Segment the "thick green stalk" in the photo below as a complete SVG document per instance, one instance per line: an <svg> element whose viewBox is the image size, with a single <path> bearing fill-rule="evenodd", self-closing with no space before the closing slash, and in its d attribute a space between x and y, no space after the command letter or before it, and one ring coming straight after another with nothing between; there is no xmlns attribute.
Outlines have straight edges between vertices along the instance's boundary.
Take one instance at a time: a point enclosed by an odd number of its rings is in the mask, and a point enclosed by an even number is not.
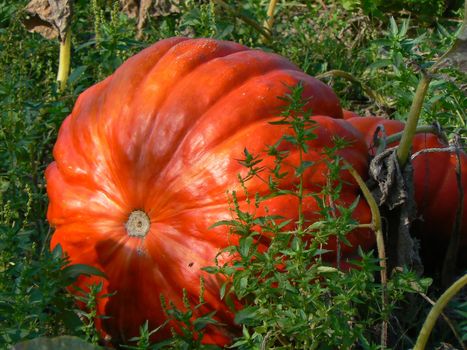
<svg viewBox="0 0 467 350"><path fill-rule="evenodd" d="M441 296L432 308L429 313L424 323L420 332L413 350L421 350L425 349L426 344L428 340L430 334L439 316L444 308L447 304L463 287L467 285L467 273L449 287Z"/></svg>
<svg viewBox="0 0 467 350"><path fill-rule="evenodd" d="M69 27L66 33L65 40L60 42L59 67L57 77L57 81L59 85L59 90L61 93L65 89L70 69L71 49L71 28Z"/></svg>
<svg viewBox="0 0 467 350"><path fill-rule="evenodd" d="M464 0L464 21L458 38L447 52L437 60L437 62L429 69L427 73L423 73L422 78L419 83L409 113L408 119L401 142L398 147L397 152L398 161L400 166L403 167L408 159L413 138L425 96L427 92L431 79L431 77L445 61L454 52L459 51L459 46L463 45L461 41L466 40L467 30L466 26L467 24L467 0Z"/></svg>
<svg viewBox="0 0 467 350"><path fill-rule="evenodd" d="M414 99L411 106L405 128L404 129L401 141L397 149L397 156L399 164L401 168L405 166L409 156L413 138L416 132L418 122L421 111L423 104L424 99L426 95L431 78L429 75L423 74L422 78L419 83L415 93Z"/></svg>
<svg viewBox="0 0 467 350"><path fill-rule="evenodd" d="M415 134L423 134L430 133L435 135L443 139L446 143L448 142L445 136L445 135L442 134L441 129L434 125L423 125L416 127ZM387 137L385 141L388 145L394 142L400 141L402 137L404 132L402 130L401 132L393 134Z"/></svg>

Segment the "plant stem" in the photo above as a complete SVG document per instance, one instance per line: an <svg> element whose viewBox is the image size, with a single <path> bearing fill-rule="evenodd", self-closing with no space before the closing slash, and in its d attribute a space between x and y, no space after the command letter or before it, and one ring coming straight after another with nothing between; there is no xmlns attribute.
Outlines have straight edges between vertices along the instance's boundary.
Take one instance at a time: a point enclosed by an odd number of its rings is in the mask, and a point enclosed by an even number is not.
<svg viewBox="0 0 467 350"><path fill-rule="evenodd" d="M397 149L397 156L400 167L403 168L408 160L412 143L413 138L416 132L417 126L423 103L425 97L431 80L430 76L424 73L423 72L422 78L419 83L416 90L414 98L411 105L407 121L403 133L401 141Z"/></svg>
<svg viewBox="0 0 467 350"><path fill-rule="evenodd" d="M240 19L252 27L262 35L263 37L270 38L270 33L260 24L254 20L246 16L239 11L228 4L225 1L221 0L212 0L216 3L236 17Z"/></svg>
<svg viewBox="0 0 467 350"><path fill-rule="evenodd" d="M302 234L303 226L304 222L303 205L303 194L304 190L303 181L303 173L301 173L300 176L299 180L298 199L299 200L298 207L298 216L299 214L298 221L298 226L297 230L300 235ZM298 164L303 164L303 152L300 146L299 151L300 163Z"/></svg>
<svg viewBox="0 0 467 350"><path fill-rule="evenodd" d="M275 8L277 4L277 0L270 0L267 12L267 18L264 24L264 27L268 32L271 35L274 22L274 14ZM263 42L267 42L271 37L272 36L267 37L263 36L262 39Z"/></svg>
<svg viewBox="0 0 467 350"><path fill-rule="evenodd" d="M437 319L446 305L463 287L467 285L467 273L449 287L441 296L432 308L429 313L421 329L415 345L412 350L421 350L425 349L427 341Z"/></svg>
<svg viewBox="0 0 467 350"><path fill-rule="evenodd" d="M443 63L446 57L447 57L461 45L461 40L465 40L466 27L467 5L467 0L464 0L464 21L458 38L447 52L441 56L433 66L426 72L422 72L422 78L418 84L414 99L412 102L403 136L397 150L397 156L399 164L401 168L404 166L408 159L413 138L420 114L424 99L426 95L432 76L440 67Z"/></svg>
<svg viewBox="0 0 467 350"><path fill-rule="evenodd" d="M447 143L448 141L441 131L437 126L433 125L424 125L416 127L415 134L432 133L441 138ZM400 141L402 137L404 132L402 131L391 135L386 138L386 144L388 145L394 142Z"/></svg>
<svg viewBox="0 0 467 350"><path fill-rule="evenodd" d="M450 328L459 344L461 348L461 349L466 350L466 348L460 336L451 320L450 320L442 311L440 315L441 315L447 324ZM419 292L417 287L413 289L417 290L419 295L429 303L430 303L432 307L435 305L435 302L425 294L420 291Z"/></svg>
<svg viewBox="0 0 467 350"><path fill-rule="evenodd" d="M351 74L347 72L340 70L332 70L325 72L316 76L317 79L320 79L328 77L338 77L343 78L351 82L359 85L370 99L381 105L385 104L384 98L379 94L375 91L374 91L364 84L358 79Z"/></svg>
<svg viewBox="0 0 467 350"><path fill-rule="evenodd" d="M370 208L372 216L372 221L371 228L375 231L379 260L380 258L380 265L382 269L381 274L381 281L383 285L387 284L386 257L385 251L384 240L382 231L382 227L381 216L378 205L371 192L367 186L364 181L355 169L347 162L345 162L348 170L354 178L359 186ZM366 227L368 226L364 224L359 226Z"/></svg>
<svg viewBox="0 0 467 350"><path fill-rule="evenodd" d="M380 275L382 287L382 299L383 309L385 309L388 302L386 289L387 283L387 272L386 257L382 227L381 215L376 201L364 181L358 173L349 162L345 162L348 170L359 186L370 208L372 216L372 227L375 233L380 267L381 267ZM382 325L381 336L381 344L383 348L386 348L387 342L388 325L386 320L384 320Z"/></svg>
<svg viewBox="0 0 467 350"><path fill-rule="evenodd" d="M69 26L66 32L65 40L60 42L59 66L57 77L57 81L59 85L59 92L63 92L65 89L70 69L71 49L71 27Z"/></svg>

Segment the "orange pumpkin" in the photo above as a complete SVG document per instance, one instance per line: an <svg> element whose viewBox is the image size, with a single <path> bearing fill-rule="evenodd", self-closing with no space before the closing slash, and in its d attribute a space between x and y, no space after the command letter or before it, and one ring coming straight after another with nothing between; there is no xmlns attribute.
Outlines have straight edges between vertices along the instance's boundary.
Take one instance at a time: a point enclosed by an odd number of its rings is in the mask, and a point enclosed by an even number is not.
<svg viewBox="0 0 467 350"><path fill-rule="evenodd" d="M198 303L201 275L205 279L204 305L195 311L194 317L216 310L214 318L226 326L207 327L203 342L223 345L232 338L233 314L219 297L220 277L203 272L201 268L210 265L220 249L237 242L225 227L209 228L215 222L231 218L227 197L227 191L237 190L240 205L245 205L245 197L236 176L246 171L237 160L243 157L244 148L264 158L264 166L274 166L273 159L263 152L267 145L275 143L287 130L286 126L270 125L279 115L285 103L280 97L289 92L289 87L301 82L304 88L303 97L309 100L306 108L321 117L315 117L317 138L310 142L310 150L305 159L317 162L305 174L307 191L315 191L325 184L327 168L322 150L334 144L334 137L340 136L351 143L338 153L365 177L368 157L363 137L343 119L338 99L329 87L304 73L284 58L230 42L202 39L171 38L159 42L126 61L114 74L81 94L70 116L62 124L54 150L55 161L46 170L47 189L49 198L48 220L55 229L51 243L52 248L60 243L72 262L92 265L102 270L108 278L81 276L76 284L85 290L90 283L103 282L102 294L117 293L98 300L98 314L109 317L97 319L97 325L103 336L111 337L114 344L124 343L137 334L141 324L148 320L151 329L163 324L165 315L160 303L160 294L183 310L182 289L186 290L189 300L194 304ZM259 210L292 218L297 217L293 196L280 196L264 202ZM342 201L351 204L358 195L358 188L345 170L341 174L348 184L343 188ZM350 233L349 240L356 245L371 246L374 239L367 229ZM318 206L310 196L304 205L307 219L318 218ZM265 193L270 189L261 181L253 179L247 183L250 193ZM299 159L291 144L281 147L292 151L284 166L292 173ZM370 213L365 202L361 201L354 215L363 222L370 222ZM170 336L170 324L155 335L155 340ZM295 178L291 176L284 178L282 186L292 188Z"/></svg>
<svg viewBox="0 0 467 350"><path fill-rule="evenodd" d="M419 220L416 224L423 237L428 238L428 246L446 245L453 230L459 203L460 194L459 192L456 171L458 161L455 152L437 151L428 153L418 152L428 149L445 149L449 146L435 134L428 133L416 134L412 144L412 152L415 156L412 163L414 169L413 176L415 196ZM373 138L378 126L383 126L387 136L403 131L405 124L400 121L387 119L379 117L359 117L353 112L344 111L344 118L364 135L372 156L375 152L374 142ZM462 247L467 247L467 196L464 194L461 229L461 243ZM461 172L460 176L463 189L467 189L467 153L460 151ZM398 141L386 146L391 147L397 146Z"/></svg>

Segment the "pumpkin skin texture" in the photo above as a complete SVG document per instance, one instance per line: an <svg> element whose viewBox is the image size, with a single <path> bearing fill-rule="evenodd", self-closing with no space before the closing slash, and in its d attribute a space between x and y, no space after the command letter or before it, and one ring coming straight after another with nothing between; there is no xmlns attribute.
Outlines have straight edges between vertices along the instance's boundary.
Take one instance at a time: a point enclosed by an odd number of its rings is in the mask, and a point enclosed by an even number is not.
<svg viewBox="0 0 467 350"><path fill-rule="evenodd" d="M416 229L422 234L422 243L426 242L427 249L431 251L433 246L439 250L440 246L446 245L453 230L459 203L459 193L456 176L457 156L452 152L421 153L412 160L415 198L417 206L417 211L421 220L416 223ZM373 136L379 124L383 126L387 136L403 131L405 124L400 121L387 119L379 117L354 117L346 118L347 111L344 111L344 118L364 135L371 155L374 155ZM446 148L446 144L434 134L427 133L414 135L412 149L412 154L428 148ZM461 248L465 249L467 245L467 198L464 194L461 230ZM467 187L467 154L461 150L460 154L461 168L461 180L464 191ZM394 142L387 147L397 146L398 142Z"/></svg>
<svg viewBox="0 0 467 350"><path fill-rule="evenodd" d="M304 73L287 60L277 55L249 49L236 43L207 39L170 38L159 42L126 61L113 75L80 94L71 115L62 123L54 150L54 161L46 170L47 190L50 201L47 216L55 230L50 247L61 245L72 263L90 264L103 271L108 278L81 276L75 284L86 291L90 283L103 282L102 295L115 292L115 296L98 299L97 314L110 317L96 320L98 329L115 344L125 343L139 333L139 327L148 319L151 330L163 323L166 317L160 303L160 294L183 310L182 291L184 287L192 304L197 305L200 291L200 276L204 277L204 305L194 313L199 316L216 310L215 318L227 327L208 327L203 342L221 345L228 343L234 331L233 314L219 297L220 277L202 272L201 267L210 266L219 250L237 241L224 226L208 229L215 221L232 219L226 193L236 189L240 205L245 206L245 197L236 176L247 172L239 163L245 147L254 155L263 152L267 145L275 143L288 128L268 123L276 119L286 102L278 98L300 81L304 88L303 98L310 98L306 108L314 111L318 137L312 141L306 159L319 161L305 173L307 191L315 191L327 182L325 160L320 153L324 147L332 145L335 135L347 139L351 144L338 152L364 177L367 171L367 154L365 140L352 126L344 121L338 99L329 87ZM298 216L291 197L283 196L267 200L257 211L283 214L292 218ZM346 182L342 196L344 204L350 205L358 196L358 188L348 173L343 170L342 175ZM368 247L374 243L368 229L350 233L350 242ZM362 200L354 215L365 224L369 222L369 208ZM261 180L248 181L249 193L265 193L269 190ZM317 216L318 205L310 199L304 206L310 220ZM285 167L297 165L298 155L292 151ZM154 336L156 340L172 335L168 326ZM282 185L291 189L296 179L287 177ZM263 154L265 166L273 166L273 159ZM284 149L292 149L291 145L283 144Z"/></svg>
<svg viewBox="0 0 467 350"><path fill-rule="evenodd" d="M352 118L356 118L356 117L360 118L361 116L354 112L349 110L343 109L343 111L342 109L343 119L347 120Z"/></svg>

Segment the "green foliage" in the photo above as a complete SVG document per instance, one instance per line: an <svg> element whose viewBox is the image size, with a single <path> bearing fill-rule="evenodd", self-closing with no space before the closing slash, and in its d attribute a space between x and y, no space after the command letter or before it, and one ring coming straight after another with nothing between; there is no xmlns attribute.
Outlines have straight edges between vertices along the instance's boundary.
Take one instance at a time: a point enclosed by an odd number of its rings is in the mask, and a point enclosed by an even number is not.
<svg viewBox="0 0 467 350"><path fill-rule="evenodd" d="M456 309L461 321L459 326L462 336L462 341L467 341L467 301L462 302L458 303L457 308L454 308Z"/></svg>
<svg viewBox="0 0 467 350"><path fill-rule="evenodd" d="M444 14L450 4L458 7L462 6L462 1L430 0L398 0L394 1L370 0L340 0L344 8L351 11L362 10L365 14L383 18L387 13L408 12L413 16L417 16L422 20L431 20Z"/></svg>
<svg viewBox="0 0 467 350"><path fill-rule="evenodd" d="M73 65L74 67L69 78L74 96L96 82L103 79L111 74L127 59L146 46L145 44L135 40L135 22L120 12L117 1L111 1L108 6L101 5L95 0L88 3L79 4L77 10L81 14L73 24L72 31L77 34L73 37L72 48Z"/></svg>
<svg viewBox="0 0 467 350"><path fill-rule="evenodd" d="M223 274L231 284L227 284L228 293L247 305L236 314L235 322L244 327L244 335L231 346L242 349L327 349L359 347L367 349L377 348L378 341L376 336L382 321L388 321L390 313L406 293L415 291L409 286L419 279L414 274L403 272L394 274L386 290L389 296L388 305L381 305L380 300L383 286L374 277L380 266L371 252L365 253L359 249L359 258L349 262L355 267L346 272L339 269L341 263L339 254L334 262L327 258L329 251L322 248L332 236L344 244L349 244L345 235L358 225L351 217L358 200L347 207L335 204L339 199L341 187L339 174L343 166L336 152L345 144L336 140L335 147L325 150L322 159L330 159L327 163L329 180L320 193L307 193L303 187L304 168L314 165L303 160L304 154L308 151L307 142L315 138L314 127L310 112L303 110L305 103L301 98L303 88L299 83L285 98L288 107L283 111L281 120L272 124L287 125L291 133L282 136L281 140L268 148L268 154L279 155L278 164L288 157L276 151L284 141L294 146L300 156L300 164L295 168L296 184L295 189L281 189L274 175L281 172L276 169L268 175L266 167L261 167L261 159L245 150L245 159L239 161L249 169L248 176L240 179L245 190L253 177L268 178L270 193L264 197L246 193L255 199L250 201L252 209L247 211L241 209L236 199L237 193L232 193L233 220L219 223L230 227L232 234L239 236L239 243L226 248L222 253L230 253L229 263L209 268L209 272ZM255 211L264 199L285 194L292 195L298 198L298 219L292 230L287 228L290 221L286 218L269 215L257 217ZM302 205L306 196L314 196L320 203L322 220L314 223L305 222ZM269 238L267 247L261 248L262 240Z"/></svg>
<svg viewBox="0 0 467 350"><path fill-rule="evenodd" d="M55 56L51 45L30 36L23 37L19 20L21 15L18 11L18 4L0 4L0 17L2 21L0 32L0 98L2 102L0 122L0 198L1 202L0 223L0 268L2 277L0 281L0 345L16 343L20 340L39 336L60 334L70 318L68 312L71 308L71 301L62 288L70 281L60 268L65 264L58 251L50 252L48 248L49 229L44 219L47 205L44 189L43 171L51 158L51 148L60 122L69 111L69 107L52 92L55 85L53 67ZM42 57L44 61L36 62L36 57Z"/></svg>
<svg viewBox="0 0 467 350"><path fill-rule="evenodd" d="M51 230L46 222L47 201L45 192L44 173L46 166L52 161L52 149L60 124L70 111L78 93L96 81L100 73L103 77L111 72L119 63L109 63L108 67L95 65L95 51L89 51L84 55L74 54L73 64L83 64L72 71L69 87L64 95L57 95L55 78L57 66L58 45L26 32L19 21L25 15L20 11L25 2L0 3L0 97L2 104L0 123L0 198L1 202L0 221L0 268L2 275L0 282L0 348L25 339L63 334L83 334L79 329L82 324L73 306L74 300L65 289L80 273L97 273L82 266L64 267L66 263L58 247L53 253L48 250ZM121 63L130 53L125 52L128 46L120 46L122 38L110 30L122 29L116 22L112 26L106 22L101 24L103 29L101 57L115 57L121 51ZM78 30L86 25L77 21Z"/></svg>
<svg viewBox="0 0 467 350"><path fill-rule="evenodd" d="M419 78L415 72L421 69L426 70L454 43L455 33L451 35L441 24L431 38L428 31L415 37L409 36L410 21L404 18L399 26L391 16L388 30L385 37L372 42L369 49L375 54L375 60L373 64L369 65L364 74L372 78L368 83L372 85L379 94L392 97L386 99L387 108L394 109L394 118L404 120L410 107ZM465 107L467 103L466 97L463 91L462 82L465 77L454 66L443 69L442 74L436 76L430 87L421 118L426 123L440 122L451 132L457 132L465 135L467 117ZM435 46L441 43L446 46L441 50ZM379 82L379 87L375 86ZM376 75L377 79L373 79Z"/></svg>
<svg viewBox="0 0 467 350"><path fill-rule="evenodd" d="M218 325L218 322L212 318L216 312L212 312L193 319L193 312L200 308L205 304L204 297L204 279L200 280L200 293L199 302L194 306L188 299L187 292L183 289L183 307L179 308L172 302L161 295L161 303L168 319L155 329L149 330L148 321L140 327L140 335L129 340L136 345L123 345L122 348L134 350L156 350L160 349L187 350L213 350L220 349L218 346L202 344L204 329L210 325ZM171 327L173 337L169 339L158 342L151 341L151 335L157 335L158 331L167 326Z"/></svg>
<svg viewBox="0 0 467 350"><path fill-rule="evenodd" d="M216 325L219 323L211 317L214 317L215 311L193 319L193 312L204 305L204 282L201 278L201 288L199 301L197 305L192 305L189 300L185 290L183 290L183 309L179 308L169 300L167 305L167 300L161 295L161 302L167 316L167 323L171 322L176 325L177 331L172 327L173 338L155 344L154 349L180 349L187 350L191 349L198 350L215 350L220 348L213 345L208 345L202 344L204 329L209 325Z"/></svg>
<svg viewBox="0 0 467 350"><path fill-rule="evenodd" d="M101 295L103 285L101 281L101 283L90 285L88 291L81 290L77 291L76 300L83 305L80 309L76 309L75 311L82 321L82 324L78 326L78 330L82 332L84 339L93 344L97 344L100 338L95 326L97 318L103 319L107 316L101 316L97 314L97 307L98 299L112 296L110 295Z"/></svg>
<svg viewBox="0 0 467 350"><path fill-rule="evenodd" d="M327 80L338 94L344 107L364 115L370 114L405 120L417 85L420 78L419 70L428 68L451 47L460 28L461 22L449 19L438 22L431 27L423 28L417 26L418 22L403 17L395 18L385 13L386 22L382 22L349 12L330 2L325 9L317 4L292 4L277 14L275 30L280 33L270 45L274 50L290 58L299 65L308 73L315 76L330 70L338 69L349 73L362 83L358 85L338 77ZM449 134L458 133L465 137L467 131L466 98L464 90L465 73L461 73L454 67L446 67L433 79L421 116L421 122L430 124L438 120ZM363 90L361 84L380 99L376 100ZM462 9L458 9L457 14L461 15Z"/></svg>
<svg viewBox="0 0 467 350"><path fill-rule="evenodd" d="M175 35L205 36L234 41L277 52L291 59L309 74L315 75L334 69L341 69L352 74L366 87L382 97L378 102L371 99L361 87L340 78L332 78L328 80L341 99L344 107L357 111L404 119L410 105L419 77L418 70L428 68L451 46L459 26L458 20L448 18L434 22L433 14L439 17L444 11L445 1L401 0L393 2L343 0L339 2L279 1L271 41L264 42L256 26L265 20L268 0L224 1L229 7L222 7L218 1L183 1L179 13L148 18L141 41L136 40L136 21L121 13L117 0L75 1L72 29L72 69L67 88L62 94L57 93L58 43L27 32L21 24L27 0L0 2L0 348L6 348L20 341L37 337L71 334L96 342L98 337L93 327L99 285L92 287L79 297L87 306L86 311L77 311L74 298L64 289L79 273L99 274L82 266L67 268L59 247L51 253L49 249L51 229L46 221L47 202L44 179L45 168L52 161L52 149L61 123L82 91L111 74L125 59L158 40ZM241 237L239 246L229 247L238 257L234 266L220 266L208 270L221 272L233 278L233 285L226 285L221 291L226 300L234 294L251 305L237 314L237 322L243 326L243 335L236 340L235 347L243 349L258 349L264 346L280 348L310 348L314 344L323 349L357 343L363 349L377 349L376 331L382 320L388 320L397 334L404 334L399 342L401 348L409 348L425 306L414 294L411 298L417 302L402 304L418 279L408 271L394 273L388 285L389 306L384 309L379 302L381 286L374 276L378 268L372 254L360 252L360 260L353 262L361 267L344 274L325 261L326 253L310 241L323 243L336 233L342 242L356 223L349 219L353 206L330 208L322 203L322 221L309 227L301 215L295 232L283 231L288 219L272 216L258 217L235 206L235 194L232 201L236 220L225 222ZM433 80L422 113L424 122L439 121L448 131L466 136L466 115L465 76L453 67L445 67ZM296 169L297 187L290 192L280 188L281 164L287 155L279 151L278 145L285 140L293 143L302 152L306 152L306 139L313 137L313 124L293 112L301 110L300 91L295 89L288 98L291 104L282 122L290 126L290 133L267 150L277 158L276 166L266 178L274 195L293 193L301 202L306 195L300 180L307 163ZM140 336L135 341L134 349L180 348L208 348L193 339L201 339L203 329L212 322L212 314L198 320L191 320L191 309L198 307L187 303L182 311L168 302L167 316L181 325L182 333L162 344L152 344L149 337L155 332L142 325ZM242 179L246 189L249 178L266 175L259 156L245 151L244 165L249 169L249 175ZM257 245L258 235L250 229L254 224L277 236L266 252L259 252ZM337 174L342 164L338 157L329 162L330 178L338 181ZM321 195L335 200L339 195L339 186L326 186ZM437 340L452 339L452 334L441 326ZM412 8L412 21L398 14L399 9ZM264 199L250 193L252 209ZM458 302L456 317L465 316L465 305ZM394 319L402 306L411 308L411 312ZM427 17L432 26L421 28L419 18ZM465 334L466 325L462 320L458 329ZM456 1L448 3L451 9L460 8ZM335 154L337 148L328 150L329 155Z"/></svg>

